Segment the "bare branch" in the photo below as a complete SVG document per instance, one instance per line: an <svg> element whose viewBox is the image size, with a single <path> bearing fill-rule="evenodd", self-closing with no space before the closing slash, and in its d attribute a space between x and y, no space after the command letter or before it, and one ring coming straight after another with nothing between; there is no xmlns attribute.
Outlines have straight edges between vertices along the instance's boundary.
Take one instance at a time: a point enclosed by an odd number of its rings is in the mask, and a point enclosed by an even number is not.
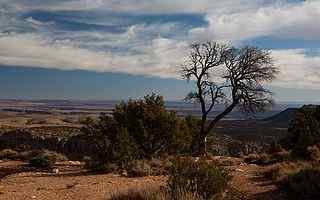
<svg viewBox="0 0 320 200"><path fill-rule="evenodd" d="M269 51L247 46L240 49L233 48L228 45L214 42L206 42L208 43L196 44L191 45L191 52L182 69L182 75L186 80L195 80L196 91L188 94L187 99L195 101L200 103L202 113L201 134L200 138L204 138L215 126L217 122L223 118L238 106L244 113L254 113L263 109L268 105L272 103L271 92L264 88L263 84L274 79L278 71L273 65L273 61ZM205 128L207 117L217 103L223 100L231 102L228 106L211 121ZM217 69L223 67L223 75L220 76ZM216 79L215 81L210 79Z"/></svg>

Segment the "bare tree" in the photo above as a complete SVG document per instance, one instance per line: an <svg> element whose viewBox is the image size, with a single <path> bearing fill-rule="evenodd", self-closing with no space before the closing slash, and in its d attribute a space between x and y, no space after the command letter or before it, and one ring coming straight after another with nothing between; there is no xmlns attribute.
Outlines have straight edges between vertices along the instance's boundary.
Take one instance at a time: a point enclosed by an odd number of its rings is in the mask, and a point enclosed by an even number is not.
<svg viewBox="0 0 320 200"><path fill-rule="evenodd" d="M278 71L274 65L269 51L253 47L245 47L237 49L225 44L221 44L214 42L206 42L208 43L195 44L191 45L191 49L190 54L182 68L182 74L185 79L194 81L196 87L195 91L188 94L187 99L197 101L201 106L202 117L201 120L201 128L198 140L199 154L206 154L206 137L214 128L219 121L237 107L246 113L251 114L264 109L267 105L272 103L271 98L271 92L263 87L263 83L270 81L274 79ZM208 120L209 113L213 110L216 105L223 103L226 105L224 110L215 116L212 120Z"/></svg>

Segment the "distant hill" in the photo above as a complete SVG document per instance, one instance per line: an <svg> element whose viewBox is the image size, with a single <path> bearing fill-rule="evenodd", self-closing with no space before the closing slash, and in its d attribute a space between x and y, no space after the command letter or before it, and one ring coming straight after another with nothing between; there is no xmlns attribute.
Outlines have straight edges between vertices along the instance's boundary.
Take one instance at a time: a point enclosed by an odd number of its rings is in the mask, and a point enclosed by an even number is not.
<svg viewBox="0 0 320 200"><path fill-rule="evenodd" d="M287 108L279 113L267 118L263 119L263 121L264 121L275 124L282 124L286 125L290 123L290 121L294 119L295 115L298 110L298 108Z"/></svg>

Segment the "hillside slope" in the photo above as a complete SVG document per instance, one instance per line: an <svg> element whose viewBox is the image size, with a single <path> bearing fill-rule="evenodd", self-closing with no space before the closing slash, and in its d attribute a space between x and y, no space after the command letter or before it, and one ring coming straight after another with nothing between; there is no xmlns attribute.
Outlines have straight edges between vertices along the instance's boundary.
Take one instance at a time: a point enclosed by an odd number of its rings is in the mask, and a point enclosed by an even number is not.
<svg viewBox="0 0 320 200"><path fill-rule="evenodd" d="M262 120L273 124L280 124L287 125L294 119L295 115L298 110L298 108L287 108L279 113L270 117L264 119Z"/></svg>

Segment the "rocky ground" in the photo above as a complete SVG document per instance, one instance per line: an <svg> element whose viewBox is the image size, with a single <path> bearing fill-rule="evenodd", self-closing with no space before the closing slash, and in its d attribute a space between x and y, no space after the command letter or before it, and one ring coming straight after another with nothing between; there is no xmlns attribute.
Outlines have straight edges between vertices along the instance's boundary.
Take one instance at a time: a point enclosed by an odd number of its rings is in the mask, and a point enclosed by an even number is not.
<svg viewBox="0 0 320 200"><path fill-rule="evenodd" d="M29 199L50 200L69 200L73 199L86 200L88 199L93 200L108 199L113 193L130 190L164 186L166 183L166 177L162 176L151 176L139 178L129 178L114 174L110 174L100 175L87 173L78 162L67 162L58 164L59 173L29 171L24 167L25 163L18 161L0 161L0 170L2 177L0 181L0 199L5 200L25 200ZM265 168L257 165L247 165L242 162L230 167L232 169L234 176L232 184L246 194L246 199L265 200L285 199L284 196L271 181L264 180L260 172ZM3 172L10 172L6 174Z"/></svg>
<svg viewBox="0 0 320 200"><path fill-rule="evenodd" d="M246 199L251 200L282 200L286 199L284 193L278 190L278 188L273 182L262 177L262 173L261 173L264 169L264 167L252 164L244 166L240 166L236 169L234 173L234 177L232 183L234 186L238 188L246 194Z"/></svg>

